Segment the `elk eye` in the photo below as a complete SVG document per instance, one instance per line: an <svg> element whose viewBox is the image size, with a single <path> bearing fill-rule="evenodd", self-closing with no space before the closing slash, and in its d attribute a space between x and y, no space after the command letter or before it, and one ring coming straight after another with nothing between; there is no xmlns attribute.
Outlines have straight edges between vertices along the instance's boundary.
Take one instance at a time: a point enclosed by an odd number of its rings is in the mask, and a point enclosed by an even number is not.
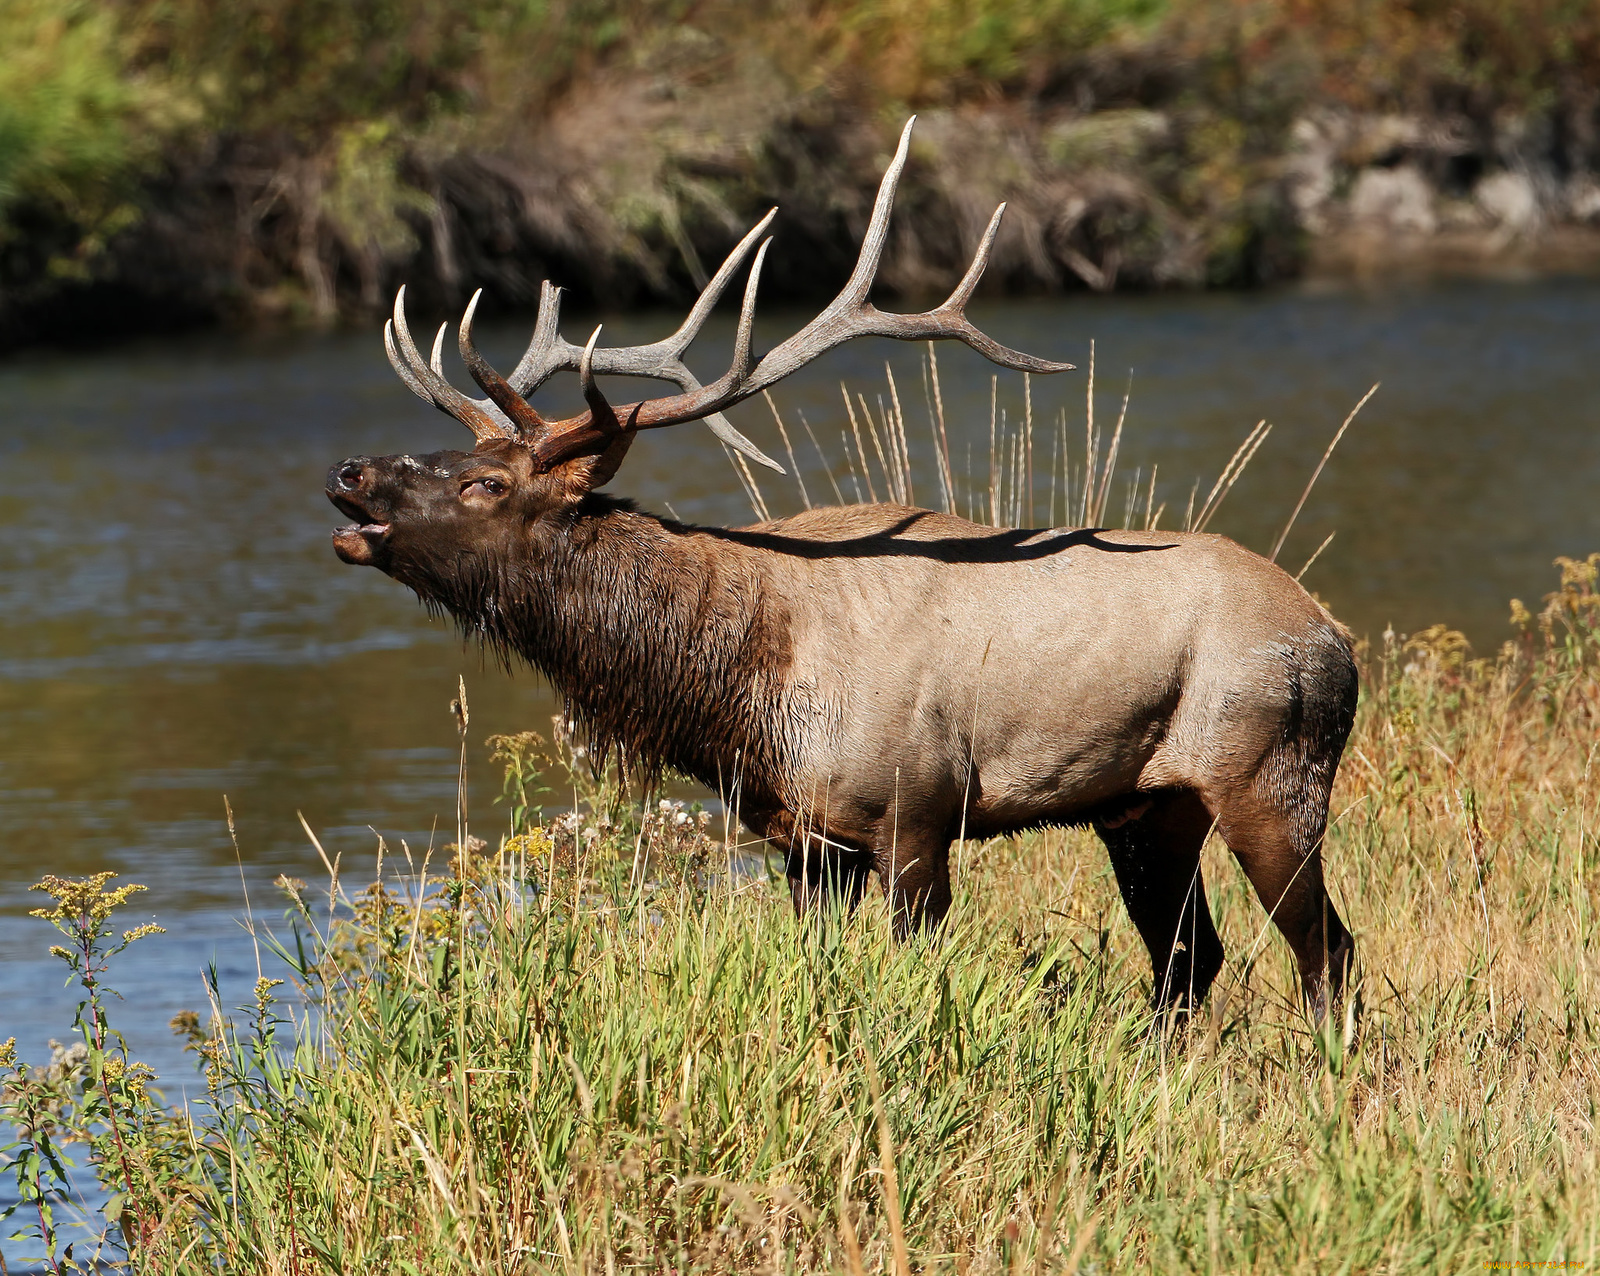
<svg viewBox="0 0 1600 1276"><path fill-rule="evenodd" d="M478 479L466 485L467 487L478 486L486 493L492 496L501 496L507 491L507 484L498 478L490 477Z"/></svg>

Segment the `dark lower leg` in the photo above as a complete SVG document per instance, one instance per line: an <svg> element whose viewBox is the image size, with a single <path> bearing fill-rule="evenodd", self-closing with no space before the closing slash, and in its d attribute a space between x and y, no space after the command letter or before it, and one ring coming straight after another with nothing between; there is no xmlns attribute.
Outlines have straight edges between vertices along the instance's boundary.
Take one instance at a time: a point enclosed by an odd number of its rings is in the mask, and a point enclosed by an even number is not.
<svg viewBox="0 0 1600 1276"><path fill-rule="evenodd" d="M932 929L948 912L952 899L948 858L949 842L938 837L914 838L902 833L892 847L878 853L878 871L890 898L896 936L903 939L914 930Z"/></svg>
<svg viewBox="0 0 1600 1276"><path fill-rule="evenodd" d="M1124 903L1150 954L1153 976L1152 1003L1158 1008L1191 1008L1201 1003L1224 962L1224 952L1209 911L1200 870L1200 852L1212 819L1197 797L1189 793L1160 794L1142 814L1111 827L1097 822L1096 829L1108 850Z"/></svg>
<svg viewBox="0 0 1600 1276"><path fill-rule="evenodd" d="M862 853L833 848L814 849L809 856L793 849L787 853L785 867L796 917L817 910L830 900L837 900L846 913L852 912L862 899L872 871L872 857Z"/></svg>
<svg viewBox="0 0 1600 1276"><path fill-rule="evenodd" d="M1322 821L1298 821L1292 816L1250 798L1232 802L1225 812L1222 831L1261 900L1294 953L1307 1007L1318 1021L1341 999L1353 959L1354 942L1326 893L1321 857ZM1315 835L1300 824L1316 824Z"/></svg>
<svg viewBox="0 0 1600 1276"><path fill-rule="evenodd" d="M1329 1007L1340 1004L1353 960L1354 941L1323 889L1319 890L1317 899L1295 908L1286 908L1282 902L1274 915L1282 932L1289 938L1296 960L1306 1004L1314 1019L1321 1022ZM1280 918L1286 914L1291 918L1287 927ZM1309 916L1309 922L1299 919ZM1321 875L1317 864L1319 884Z"/></svg>

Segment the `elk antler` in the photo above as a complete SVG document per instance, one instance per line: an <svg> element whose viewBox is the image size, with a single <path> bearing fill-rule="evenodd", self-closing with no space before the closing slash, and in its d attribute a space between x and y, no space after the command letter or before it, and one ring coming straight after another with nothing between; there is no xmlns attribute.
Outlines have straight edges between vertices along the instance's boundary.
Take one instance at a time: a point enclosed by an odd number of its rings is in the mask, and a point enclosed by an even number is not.
<svg viewBox="0 0 1600 1276"><path fill-rule="evenodd" d="M470 328L477 297L462 320L459 343L470 372L493 401L468 399L444 382L439 357L442 328L429 365L422 364L405 325L398 296L393 331L400 335L399 353L389 327L385 342L398 372L415 393L466 423L478 437L521 437L533 447L535 466L543 472L579 457L607 455L612 471L620 457L617 445L637 431L704 419L729 444L778 470L717 413L764 390L832 348L857 336L878 335L910 340L959 339L999 366L1047 374L1071 369L1074 365L1044 360L1001 345L975 327L963 313L987 263L1005 206L996 208L966 274L946 301L931 311L911 315L883 313L866 300L883 252L896 187L908 156L914 117L905 124L895 155L882 180L855 268L841 293L814 320L756 362L751 354L751 334L760 273L770 238L762 242L747 278L732 364L718 380L702 387L680 359L737 269L774 216L774 209L735 246L676 334L652 345L608 350L595 349L593 336L586 351L558 336L559 290L545 283L533 339L509 381L499 378L471 345ZM557 370L579 369L589 410L573 418L547 423L523 399ZM652 376L676 382L685 393L612 408L593 381L595 373Z"/></svg>
<svg viewBox="0 0 1600 1276"><path fill-rule="evenodd" d="M542 283L538 315L530 343L509 380L501 377L472 343L472 325L481 290L475 294L458 328L458 347L469 372L488 397L476 400L458 392L442 378L441 337L435 341L431 364L422 363L403 314L404 287L397 294L394 319L385 329L386 348L392 365L408 387L420 397L466 424L478 439L512 437L537 445L548 433L572 422L548 423L525 400L558 371L580 371L586 348L569 343L558 333L561 290L547 280ZM681 359L720 297L778 211L774 208L736 245L703 290L678 330L663 340L648 345L592 350L592 372L603 375L627 375L672 381L687 393L702 387ZM719 413L706 415L706 423L722 442L782 474L784 469L741 434Z"/></svg>

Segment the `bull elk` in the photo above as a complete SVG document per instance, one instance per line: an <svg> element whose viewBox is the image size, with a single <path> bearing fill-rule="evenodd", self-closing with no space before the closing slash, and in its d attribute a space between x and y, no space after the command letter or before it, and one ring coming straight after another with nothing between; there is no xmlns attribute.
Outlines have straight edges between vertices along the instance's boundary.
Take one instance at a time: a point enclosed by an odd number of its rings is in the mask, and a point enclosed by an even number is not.
<svg viewBox="0 0 1600 1276"><path fill-rule="evenodd" d="M857 903L874 872L888 894L899 931L936 924L950 907L949 847L957 836L989 837L1049 825L1092 825L1107 846L1122 896L1151 957L1157 1006L1196 1006L1224 962L1200 875L1201 846L1214 827L1232 850L1295 956L1306 1000L1317 1014L1340 993L1354 947L1324 888L1321 856L1331 785L1354 715L1358 677L1344 630L1285 572L1219 535L1099 529L1005 530L894 503L822 509L737 529L689 526L595 491L613 477L638 431L706 419L730 445L765 459L718 414L857 335L960 340L1003 367L1047 374L1070 368L1000 346L970 323L963 310L984 268L1004 206L996 210L964 279L944 304L920 315L885 314L868 301L909 141L909 122L880 188L860 256L843 291L808 325L758 359L752 349L752 316L768 238L754 251L728 372L702 387L681 356L771 221L775 209L734 249L675 334L652 345L613 349L569 344L558 335L559 292L546 282L531 344L509 378L494 371L472 342L476 295L457 329L461 358L487 398L468 398L444 379L442 326L426 361L407 327L402 289L384 339L394 370L417 395L469 426L474 450L348 459L331 468L326 494L353 523L332 534L341 560L380 568L504 657L522 656L549 677L596 745L656 771L665 764L737 798L743 822L782 851L797 914L831 891ZM569 420L545 420L527 400L549 376L576 370L588 409ZM600 391L596 375L650 376L676 383L681 393L617 406Z"/></svg>

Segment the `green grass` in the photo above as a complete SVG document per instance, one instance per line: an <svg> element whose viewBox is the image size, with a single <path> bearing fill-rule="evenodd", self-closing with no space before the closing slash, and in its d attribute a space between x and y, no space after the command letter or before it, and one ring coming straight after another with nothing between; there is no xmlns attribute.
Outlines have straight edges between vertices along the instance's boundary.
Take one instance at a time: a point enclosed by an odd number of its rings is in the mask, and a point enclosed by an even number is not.
<svg viewBox="0 0 1600 1276"><path fill-rule="evenodd" d="M0 100L0 263L34 237L60 249L45 253L44 273L57 280L80 278L108 240L140 217L138 184L158 155L165 131L178 119L164 91L148 83L128 63L128 42L112 9L78 0L16 0L0 7Z"/></svg>
<svg viewBox="0 0 1600 1276"><path fill-rule="evenodd" d="M88 1060L52 1079L12 1061L7 1112L37 1146L86 1136L141 1271L357 1272L1034 1270L1307 1273L1468 1271L1502 1260L1594 1261L1600 1234L1595 1122L1600 1083L1600 873L1594 761L1600 682L1599 558L1564 565L1561 587L1494 659L1470 661L1458 636L1439 629L1368 655L1360 719L1341 773L1327 855L1333 893L1359 939L1361 967L1349 1014L1319 1032L1300 1015L1291 960L1222 847L1207 848L1207 872L1230 963L1197 1021L1167 1030L1145 1010L1147 965L1097 843L1086 833L1052 832L961 847L952 922L936 940L892 944L882 904L818 925L795 923L780 883L722 872L735 848L718 827L590 786L575 815L541 826L524 815L499 846L467 854L421 898L392 877L348 902L289 881L290 975L317 1009L304 1019L265 982L253 1006L180 1024L201 1052L209 1100L168 1115L87 1013ZM115 932L101 881L56 911L64 930ZM542 768L533 736L498 741L516 799Z"/></svg>

